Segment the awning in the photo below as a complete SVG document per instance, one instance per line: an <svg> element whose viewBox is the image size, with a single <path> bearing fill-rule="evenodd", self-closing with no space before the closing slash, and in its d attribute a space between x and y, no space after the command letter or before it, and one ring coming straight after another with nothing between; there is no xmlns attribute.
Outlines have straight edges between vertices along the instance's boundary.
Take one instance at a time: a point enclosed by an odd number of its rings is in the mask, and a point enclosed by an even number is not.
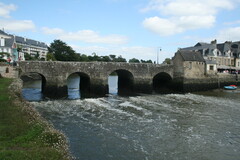
<svg viewBox="0 0 240 160"><path fill-rule="evenodd" d="M229 66L221 65L216 67L218 68L216 69L229 69L240 70L240 67L235 67Z"/></svg>

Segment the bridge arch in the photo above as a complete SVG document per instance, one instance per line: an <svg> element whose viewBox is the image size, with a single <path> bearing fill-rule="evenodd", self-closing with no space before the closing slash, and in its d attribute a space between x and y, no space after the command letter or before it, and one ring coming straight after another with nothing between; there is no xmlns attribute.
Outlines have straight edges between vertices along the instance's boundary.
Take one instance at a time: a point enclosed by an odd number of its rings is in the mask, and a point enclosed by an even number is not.
<svg viewBox="0 0 240 160"><path fill-rule="evenodd" d="M154 92L159 93L170 93L171 91L171 86L172 78L170 74L169 76L169 74L165 72L161 72L157 74L153 77L152 85L153 89Z"/></svg>
<svg viewBox="0 0 240 160"><path fill-rule="evenodd" d="M29 72L21 74L20 78L23 82L23 87L30 87L32 86L31 82L36 81L41 81L41 83L40 87L42 90L43 92L44 90L47 82L45 76L43 74L36 72Z"/></svg>
<svg viewBox="0 0 240 160"><path fill-rule="evenodd" d="M118 80L117 84L118 94L121 95L128 95L133 93L134 91L134 78L133 74L129 71L124 69L117 69L113 71L112 71L110 75L113 74L117 75L118 76Z"/></svg>
<svg viewBox="0 0 240 160"><path fill-rule="evenodd" d="M74 89L79 91L80 97L86 97L90 92L90 78L88 74L81 72L76 72L69 74L67 78L68 93L69 91Z"/></svg>
<svg viewBox="0 0 240 160"><path fill-rule="evenodd" d="M20 75L20 79L22 80L22 86L23 84L22 93L24 98L31 101L32 100L36 101L41 100L42 100L44 91L45 91L47 81L46 80L45 76L40 73L34 72L27 72L29 73L24 73Z"/></svg>

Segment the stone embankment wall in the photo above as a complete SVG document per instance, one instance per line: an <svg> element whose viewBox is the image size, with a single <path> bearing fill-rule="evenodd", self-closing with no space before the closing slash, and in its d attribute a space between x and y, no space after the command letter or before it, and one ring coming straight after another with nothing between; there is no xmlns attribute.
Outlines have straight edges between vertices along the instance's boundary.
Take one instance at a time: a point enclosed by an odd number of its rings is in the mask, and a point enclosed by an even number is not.
<svg viewBox="0 0 240 160"><path fill-rule="evenodd" d="M235 74L216 74L218 75L204 76L206 77L196 78L183 78L176 80L175 78L175 82L177 82L177 85L179 89L179 91L188 92L200 91L204 91L212 89L223 88L223 86L228 85L232 85L232 84L236 85L240 85L240 82L239 77L237 80Z"/></svg>
<svg viewBox="0 0 240 160"><path fill-rule="evenodd" d="M5 63L0 63L0 77L13 78L17 78L18 76L18 71L17 67L14 67Z"/></svg>

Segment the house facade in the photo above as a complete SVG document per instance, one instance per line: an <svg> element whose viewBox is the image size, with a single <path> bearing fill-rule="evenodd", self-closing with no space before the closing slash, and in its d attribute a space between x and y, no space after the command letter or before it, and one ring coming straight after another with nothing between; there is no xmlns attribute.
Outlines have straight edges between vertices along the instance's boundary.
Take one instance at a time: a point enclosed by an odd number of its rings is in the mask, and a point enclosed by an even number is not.
<svg viewBox="0 0 240 160"><path fill-rule="evenodd" d="M8 55L9 56L16 61L20 60L18 59L24 60L24 55L28 54L33 57L37 56L40 58L38 59L46 60L46 56L48 51L48 47L45 43L30 39L22 37L9 34L5 33L4 31L0 30L0 53L7 53L6 56L2 57L2 58L6 59Z"/></svg>
<svg viewBox="0 0 240 160"><path fill-rule="evenodd" d="M208 64L216 64L216 65L218 72L222 72L226 70L229 71L235 71L240 69L240 41L234 42L227 41L224 43L220 43L218 44L216 40L215 40L210 43L198 43L194 46L192 47L182 48L179 50L190 51L197 51L201 53L205 60L207 60Z"/></svg>
<svg viewBox="0 0 240 160"><path fill-rule="evenodd" d="M198 78L205 77L206 73L206 63L200 52L191 51L187 51L179 50L179 51L175 53L175 55L172 59L174 66L174 77L183 77L188 78L190 79L198 77Z"/></svg>

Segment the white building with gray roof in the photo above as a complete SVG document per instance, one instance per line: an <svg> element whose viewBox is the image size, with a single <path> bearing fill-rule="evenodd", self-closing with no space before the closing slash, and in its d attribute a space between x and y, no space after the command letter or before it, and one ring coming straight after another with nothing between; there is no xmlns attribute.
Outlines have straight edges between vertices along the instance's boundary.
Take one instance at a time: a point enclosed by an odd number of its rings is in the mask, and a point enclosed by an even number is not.
<svg viewBox="0 0 240 160"><path fill-rule="evenodd" d="M24 56L25 54L29 54L30 56L34 57L38 55L40 60L41 59L46 60L46 56L48 51L48 47L45 43L30 39L22 37L9 34L5 33L4 31L0 30L0 43L0 53L8 53L12 58L14 52L14 48L17 47L17 49L19 52L19 57L16 57L15 58L17 61L20 57L23 61L24 60Z"/></svg>
<svg viewBox="0 0 240 160"><path fill-rule="evenodd" d="M197 51L201 53L205 60L208 60L209 65L211 62L209 61L212 61L217 64L217 66L218 70L231 69L238 69L239 71L240 65L240 41L235 42L231 42L227 41L224 43L219 43L218 45L216 40L215 40L210 43L198 43L194 46L192 47L182 48L179 50L192 51Z"/></svg>

